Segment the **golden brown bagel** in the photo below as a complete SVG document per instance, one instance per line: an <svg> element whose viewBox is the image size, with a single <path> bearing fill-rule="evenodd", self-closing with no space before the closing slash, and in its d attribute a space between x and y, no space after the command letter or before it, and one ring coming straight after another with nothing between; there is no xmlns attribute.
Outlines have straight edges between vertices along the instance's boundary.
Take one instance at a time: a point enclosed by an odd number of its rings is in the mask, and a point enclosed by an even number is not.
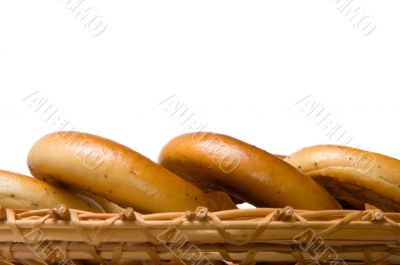
<svg viewBox="0 0 400 265"><path fill-rule="evenodd" d="M204 192L190 183L138 153L118 143L98 136L76 132L57 132L45 136L36 142L31 149L28 156L28 165L33 176L46 181L64 183L71 187L77 187L102 196L111 201L123 206L132 206L136 211L149 212L160 212L194 210L199 206L205 206L213 211L218 209L217 204L208 199Z"/></svg>
<svg viewBox="0 0 400 265"><path fill-rule="evenodd" d="M23 175L2 170L0 170L0 205L3 207L15 209L32 209L53 208L63 204L70 208L78 209L86 211L99 212L99 209L79 198L72 193L39 180Z"/></svg>
<svg viewBox="0 0 400 265"><path fill-rule="evenodd" d="M283 207L289 205L296 208L317 210L324 209L336 209L340 207L333 197L312 179L302 174L287 163L263 150L231 137L219 134L200 132L181 135L175 138L165 145L160 154L159 159L160 164L178 175L183 177L204 190L222 190L233 196L258 206Z"/></svg>
<svg viewBox="0 0 400 265"><path fill-rule="evenodd" d="M320 145L302 149L287 157L285 160L292 165L305 174L312 177L339 199L349 199L361 201L375 206L385 211L400 211L400 161L394 158L379 154L349 147L332 145Z"/></svg>

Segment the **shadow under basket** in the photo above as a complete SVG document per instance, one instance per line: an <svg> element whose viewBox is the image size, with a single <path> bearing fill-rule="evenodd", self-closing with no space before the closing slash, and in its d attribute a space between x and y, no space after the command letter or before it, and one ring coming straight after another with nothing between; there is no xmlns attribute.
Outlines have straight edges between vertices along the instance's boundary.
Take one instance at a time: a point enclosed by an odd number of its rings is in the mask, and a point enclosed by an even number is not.
<svg viewBox="0 0 400 265"><path fill-rule="evenodd" d="M348 210L304 211L286 207L281 209L271 208L242 209L215 212L211 212L200 206L196 211L148 214L144 215L128 208L119 214L95 213L69 209L62 205L54 209L24 210L0 209L0 264L173 264L177 263L203 265L224 262L238 264L248 264L282 262L304 264L400 264L400 213L385 213L379 210L356 211Z"/></svg>

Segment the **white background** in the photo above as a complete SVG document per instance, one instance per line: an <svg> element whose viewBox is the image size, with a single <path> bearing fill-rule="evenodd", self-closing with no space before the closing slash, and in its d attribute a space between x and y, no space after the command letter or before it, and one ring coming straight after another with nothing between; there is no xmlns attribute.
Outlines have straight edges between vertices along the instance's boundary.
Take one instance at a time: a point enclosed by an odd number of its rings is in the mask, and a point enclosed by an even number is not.
<svg viewBox="0 0 400 265"><path fill-rule="evenodd" d="M400 158L399 96L400 29L399 1L357 1L350 4L362 11L376 25L376 29L367 36L338 8L341 0L267 1L85 1L85 5L98 14L107 28L97 37L71 9L71 1L43 1L1 1L0 7L0 168L27 174L26 155L31 145L42 135L54 131L61 120L68 121L78 130L101 135L116 140L155 160L161 147L173 136L193 130L187 124L180 126L183 120L161 103L170 97L180 101L192 116L190 122L205 124L205 130L223 133L242 139L274 153L287 154L305 146L336 142L327 135L323 125L317 126L317 120L294 104L307 96L320 105L320 110L355 139L351 144ZM31 100L45 100L50 110L46 115L43 108L36 111ZM50 111L57 111L53 119L46 122Z"/></svg>

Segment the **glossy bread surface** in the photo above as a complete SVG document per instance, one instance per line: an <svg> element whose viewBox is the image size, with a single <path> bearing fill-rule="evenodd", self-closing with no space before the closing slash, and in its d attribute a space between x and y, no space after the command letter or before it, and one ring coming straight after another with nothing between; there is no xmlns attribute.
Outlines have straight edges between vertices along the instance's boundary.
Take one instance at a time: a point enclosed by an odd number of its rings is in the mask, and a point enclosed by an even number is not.
<svg viewBox="0 0 400 265"><path fill-rule="evenodd" d="M317 210L326 209L338 209L339 205L333 197L310 177L304 175L287 163L263 150L234 138L225 135L202 132L197 132L178 136L165 145L160 154L159 159L160 164L178 175L183 177L205 190L222 190L235 197L261 207L283 207L289 205L296 208Z"/></svg>
<svg viewBox="0 0 400 265"><path fill-rule="evenodd" d="M308 176L312 177L332 193L336 198L348 201L351 205L358 201L365 202L376 206L382 210L387 211L400 211L400 160L380 154L354 148L344 146L330 145L318 145L304 148L292 154L285 159L286 161Z"/></svg>
<svg viewBox="0 0 400 265"><path fill-rule="evenodd" d="M72 193L68 191L51 185L47 183L31 177L7 171L0 170L0 206L15 209L34 209L53 208L63 204L70 208L88 211L97 212L100 210L99 209L89 204Z"/></svg>
<svg viewBox="0 0 400 265"><path fill-rule="evenodd" d="M136 211L149 212L160 212L193 210L199 206L207 206L214 211L214 206L209 203L205 194L200 189L138 153L118 143L98 136L76 132L57 132L45 136L35 143L31 149L28 158L28 164L33 176L50 182L57 181L72 187L77 187L99 195L122 206L132 206Z"/></svg>

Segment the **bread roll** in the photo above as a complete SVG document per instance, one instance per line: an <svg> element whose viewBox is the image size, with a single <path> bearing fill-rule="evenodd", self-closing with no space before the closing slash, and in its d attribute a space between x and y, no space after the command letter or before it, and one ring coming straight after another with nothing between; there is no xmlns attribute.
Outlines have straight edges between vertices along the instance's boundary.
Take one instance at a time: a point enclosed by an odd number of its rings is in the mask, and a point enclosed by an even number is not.
<svg viewBox="0 0 400 265"><path fill-rule="evenodd" d="M28 156L28 166L33 176L49 182L67 185L68 187L82 189L101 196L124 207L129 206L136 210L144 213L194 210L199 206L205 206L214 211L220 209L214 201L208 199L204 192L192 184L138 153L116 142L94 135L77 132L57 132L45 136L36 142L31 149Z"/></svg>
<svg viewBox="0 0 400 265"><path fill-rule="evenodd" d="M380 154L344 146L330 145L320 145L309 147L302 149L287 157L285 160L296 168L301 172L313 178L331 192L331 194L337 198L349 201L361 201L375 206L384 211L400 211L400 161L394 158Z"/></svg>
<svg viewBox="0 0 400 265"><path fill-rule="evenodd" d="M287 163L267 152L256 147L229 136L214 133L198 132L181 135L175 138L165 145L159 156L159 163L171 171L193 183L204 190L218 190L226 192L232 196L260 207L278 207L291 206L295 208L315 210L328 209L339 209L339 205L331 195L311 178L301 173Z"/></svg>
<svg viewBox="0 0 400 265"><path fill-rule="evenodd" d="M45 182L23 175L2 170L0 170L0 204L2 207L16 209L32 209L53 208L63 204L70 208L94 212L99 212L100 210L93 205L88 203L76 196L71 192L65 190L51 185Z"/></svg>

